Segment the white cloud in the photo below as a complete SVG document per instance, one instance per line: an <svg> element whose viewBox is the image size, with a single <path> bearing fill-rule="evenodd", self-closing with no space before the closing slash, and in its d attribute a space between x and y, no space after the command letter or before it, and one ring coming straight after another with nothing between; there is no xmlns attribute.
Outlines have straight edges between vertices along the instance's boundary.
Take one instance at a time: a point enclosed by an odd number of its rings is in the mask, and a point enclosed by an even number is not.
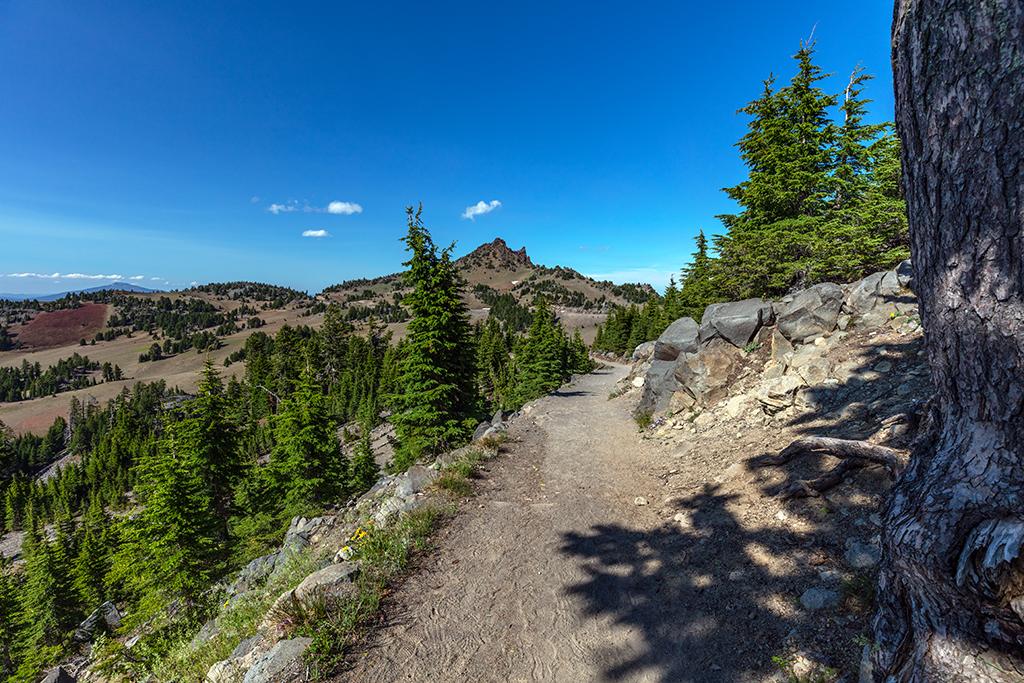
<svg viewBox="0 0 1024 683"><path fill-rule="evenodd" d="M327 213L333 214L350 215L360 213L363 211L362 207L357 203L341 201L331 201L327 207Z"/></svg>
<svg viewBox="0 0 1024 683"><path fill-rule="evenodd" d="M283 204L272 203L267 210L271 213L275 215L282 213L290 213L298 210L298 205L293 203Z"/></svg>
<svg viewBox="0 0 1024 683"><path fill-rule="evenodd" d="M475 217L480 215L487 214L503 205L499 200L492 200L489 202L485 202L481 200L475 205L467 207L461 217L465 219L475 220Z"/></svg>
<svg viewBox="0 0 1024 683"><path fill-rule="evenodd" d="M118 274L106 274L64 273L56 272L48 274L46 273L20 272L3 274L2 277L46 279L100 280L120 280L125 279L125 276Z"/></svg>
<svg viewBox="0 0 1024 683"><path fill-rule="evenodd" d="M329 231L322 229L312 229L303 231L302 236L309 238L320 238L329 237Z"/></svg>
<svg viewBox="0 0 1024 683"><path fill-rule="evenodd" d="M145 275L124 275L118 272L107 273L75 272L0 272L0 278L26 278L34 280L129 280L134 281L145 280ZM149 280L164 280L161 278L152 278Z"/></svg>
<svg viewBox="0 0 1024 683"><path fill-rule="evenodd" d="M163 278L158 277L154 277L156 276L148 278L152 281L163 281Z"/></svg>
<svg viewBox="0 0 1024 683"><path fill-rule="evenodd" d="M59 276L68 279L102 280L106 279L115 280L120 280L124 279L124 276L120 274L95 274L73 273L67 273Z"/></svg>
<svg viewBox="0 0 1024 683"><path fill-rule="evenodd" d="M268 206L267 211L275 215L298 212L307 213L327 213L337 215L351 215L360 213L364 210L360 204L353 202L333 200L325 207L312 206L307 201L289 200L284 203L273 203Z"/></svg>
<svg viewBox="0 0 1024 683"><path fill-rule="evenodd" d="M258 204L261 200L259 196L255 195L252 195L249 200L251 204Z"/></svg>

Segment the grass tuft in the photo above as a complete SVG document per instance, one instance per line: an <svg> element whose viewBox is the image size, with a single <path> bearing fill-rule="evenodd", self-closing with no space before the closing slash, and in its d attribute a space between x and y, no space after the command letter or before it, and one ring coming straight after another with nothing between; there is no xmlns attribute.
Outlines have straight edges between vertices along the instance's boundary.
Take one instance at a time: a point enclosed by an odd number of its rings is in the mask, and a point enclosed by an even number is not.
<svg viewBox="0 0 1024 683"><path fill-rule="evenodd" d="M295 634L313 638L306 657L312 680L320 680L332 674L342 662L348 649L377 612L389 584L406 570L413 554L426 548L430 536L441 518L441 511L428 507L403 515L394 525L384 528L371 527L359 543L355 559L360 562L360 573L355 582L357 590L354 595L328 604L323 601L314 604L302 612L302 621L296 624Z"/></svg>

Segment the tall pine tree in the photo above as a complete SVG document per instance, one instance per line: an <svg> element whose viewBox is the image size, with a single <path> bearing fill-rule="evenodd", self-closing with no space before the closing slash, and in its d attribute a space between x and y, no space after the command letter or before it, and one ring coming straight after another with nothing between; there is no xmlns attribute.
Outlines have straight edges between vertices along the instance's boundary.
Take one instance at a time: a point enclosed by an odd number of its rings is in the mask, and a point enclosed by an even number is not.
<svg viewBox="0 0 1024 683"><path fill-rule="evenodd" d="M271 469L283 496L286 510L293 514L302 514L318 510L326 503L341 501L346 489L347 465L338 441L335 422L331 414L326 396L315 382L312 369L308 365L301 373L294 392L282 405L274 420L275 445L271 453Z"/></svg>
<svg viewBox="0 0 1024 683"><path fill-rule="evenodd" d="M402 299L412 315L407 332L407 340L399 363L396 393L391 396L392 413L391 422L395 425L398 441L394 463L397 469L405 469L422 456L439 452L464 440L472 427L472 417L478 405L475 377L474 356L467 308L460 296L463 284L451 255L454 244L439 251L421 219L422 207L415 210L410 206L407 210L408 232L403 240L411 255L407 263L406 281L414 290Z"/></svg>

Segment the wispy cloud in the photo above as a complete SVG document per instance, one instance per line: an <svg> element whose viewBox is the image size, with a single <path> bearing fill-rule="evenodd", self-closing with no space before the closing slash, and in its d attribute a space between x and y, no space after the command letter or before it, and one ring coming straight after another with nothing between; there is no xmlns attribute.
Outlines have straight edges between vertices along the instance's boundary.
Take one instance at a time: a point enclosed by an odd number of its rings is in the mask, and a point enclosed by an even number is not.
<svg viewBox="0 0 1024 683"><path fill-rule="evenodd" d="M2 277L44 279L101 280L141 279L143 276L128 278L120 274L90 274L73 272L71 273L62 273L58 272L50 273L20 272L3 274Z"/></svg>
<svg viewBox="0 0 1024 683"><path fill-rule="evenodd" d="M363 211L362 207L357 203L341 201L331 201L327 207L327 213L333 214L350 215L360 213Z"/></svg>
<svg viewBox="0 0 1024 683"><path fill-rule="evenodd" d="M308 238L324 238L330 236L328 231L324 229L311 229L303 231L302 236Z"/></svg>
<svg viewBox="0 0 1024 683"><path fill-rule="evenodd" d="M359 203L335 200L328 203L326 207L311 206L307 201L289 200L284 203L272 203L267 207L267 211L275 215L286 213L325 213L337 215L351 215L361 213L364 209Z"/></svg>
<svg viewBox="0 0 1024 683"><path fill-rule="evenodd" d="M502 206L502 203L498 200L492 200L489 202L485 202L481 200L474 205L467 207L462 214L462 218L471 220L475 220L476 216L487 214Z"/></svg>
<svg viewBox="0 0 1024 683"><path fill-rule="evenodd" d="M275 215L283 213L289 213L299 211L301 207L296 203L290 203L284 204L272 203L267 210L271 213Z"/></svg>

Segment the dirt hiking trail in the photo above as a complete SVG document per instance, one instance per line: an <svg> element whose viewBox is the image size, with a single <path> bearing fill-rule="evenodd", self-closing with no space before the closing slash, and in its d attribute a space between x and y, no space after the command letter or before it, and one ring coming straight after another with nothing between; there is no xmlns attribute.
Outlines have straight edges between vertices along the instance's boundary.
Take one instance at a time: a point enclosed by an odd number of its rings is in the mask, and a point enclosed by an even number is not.
<svg viewBox="0 0 1024 683"><path fill-rule="evenodd" d="M628 374L628 366L613 366L593 373L534 403L531 411L514 422L507 453L490 463L477 487L478 495L438 537L437 546L391 600L386 622L367 642L340 681L720 681L764 680L771 675L769 654L760 652L750 667L752 641L779 640L786 634L765 632L745 614L750 585L713 574L735 568L718 562L719 549L707 548L697 571L684 571L689 557L703 545L703 534L682 534L666 525L663 501L665 482L654 476L653 445L642 440L625 404L608 398L616 382Z"/></svg>

